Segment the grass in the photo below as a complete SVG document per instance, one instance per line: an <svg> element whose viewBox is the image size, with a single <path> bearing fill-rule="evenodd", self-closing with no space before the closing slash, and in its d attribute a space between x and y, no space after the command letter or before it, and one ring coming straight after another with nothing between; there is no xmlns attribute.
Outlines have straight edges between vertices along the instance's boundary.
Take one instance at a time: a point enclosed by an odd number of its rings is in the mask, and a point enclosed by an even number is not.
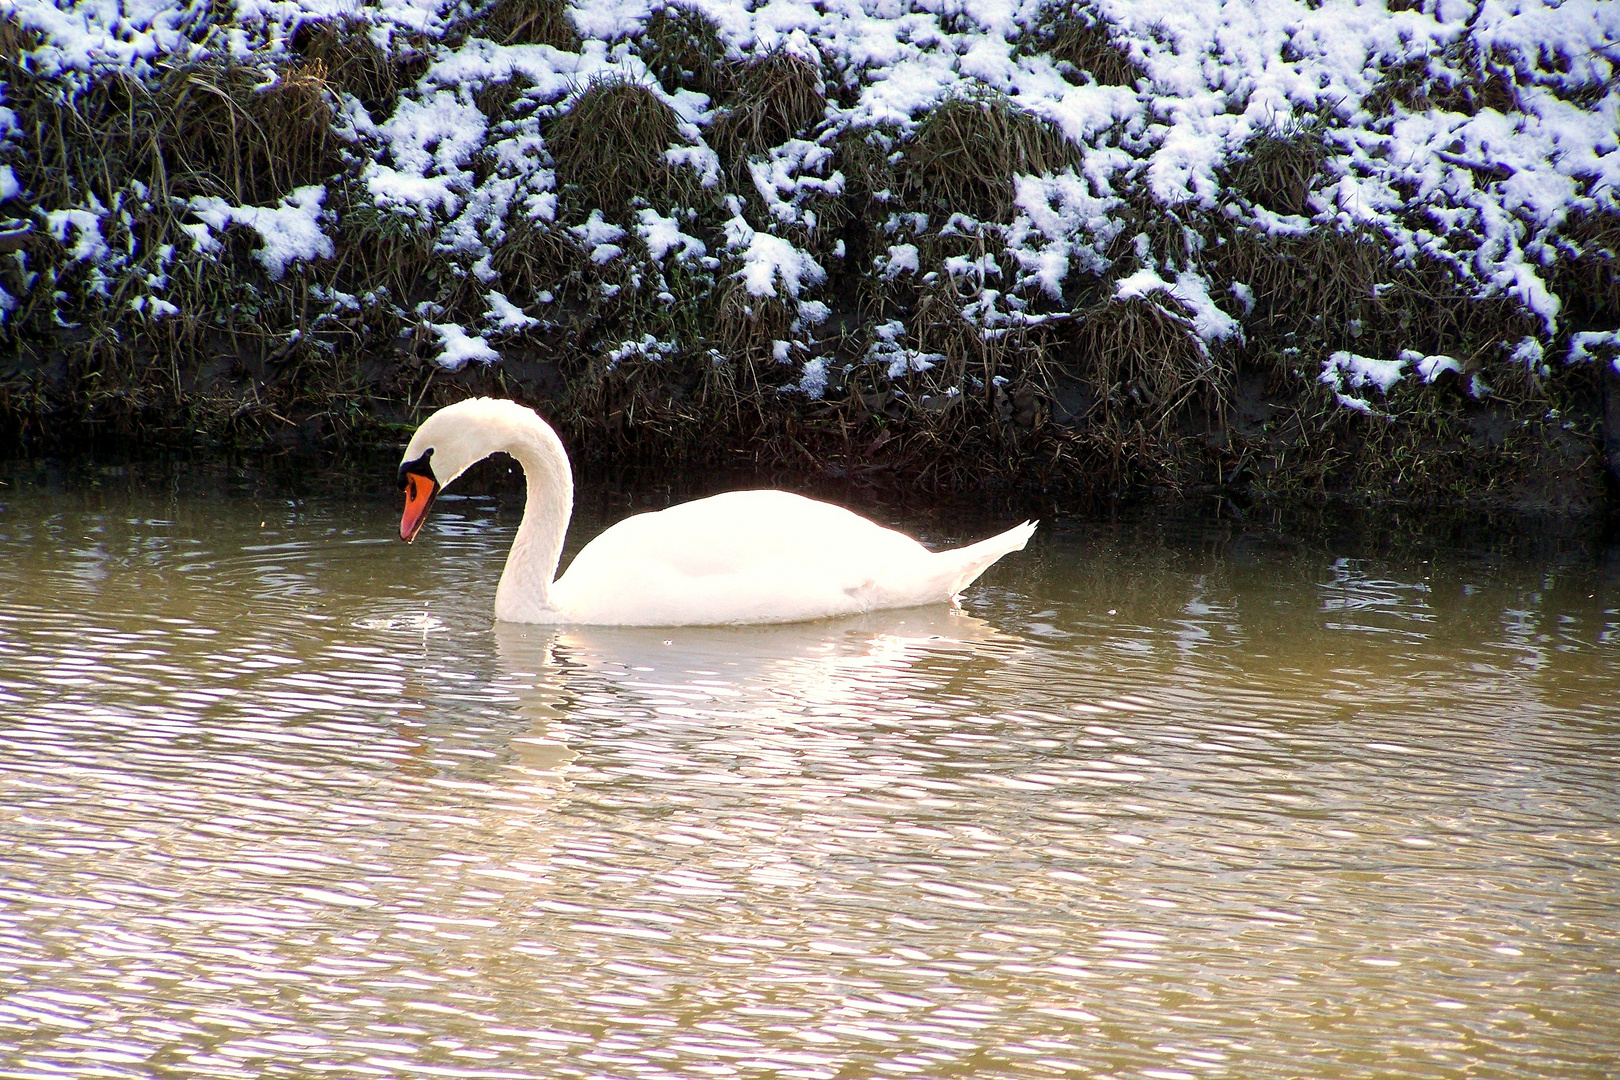
<svg viewBox="0 0 1620 1080"><path fill-rule="evenodd" d="M584 206L600 207L605 212L622 216L634 201L669 195L684 183L667 161L664 152L680 140L675 113L647 87L621 77L607 76L593 79L579 92L546 133L547 142L556 163L557 180L564 197Z"/></svg>
<svg viewBox="0 0 1620 1080"><path fill-rule="evenodd" d="M709 95L713 100L722 97L730 91L735 81L733 68L727 63L727 52L716 23L697 9L681 4L670 3L657 8L649 17L641 43L640 54L646 66L668 93L685 89Z"/></svg>
<svg viewBox="0 0 1620 1080"><path fill-rule="evenodd" d="M338 164L323 64L316 61L273 69L216 61L173 66L148 83L123 74L107 75L81 89L38 77L15 63L10 64L8 98L12 108L27 115L37 135L34 153L24 158L25 182L45 205L64 205L76 192L90 191L108 205L130 181L138 181L159 197L222 196L238 204L271 204L297 187L324 179Z"/></svg>
<svg viewBox="0 0 1620 1080"><path fill-rule="evenodd" d="M27 141L2 151L29 195L0 207L1 284L19 303L0 327L0 430L36 445L71 430L221 442L394 439L427 409L476 391L542 402L585 460L708 464L737 461L942 488L1014 482L1101 496L1136 490L1235 491L1282 498L1391 492L1408 499L1515 498L1540 474L1589 497L1604 389L1596 374L1556 364L1560 343L1506 299L1488 298L1439 264L1395 260L1382 236L1324 228L1276 237L1254 226L1255 209L1308 216L1310 194L1329 180L1332 117L1308 116L1259 131L1218 176L1236 216L1198 206L1163 207L1127 177L1112 270L1069 274L1061 299L1016 283L996 225L1015 218L1014 177L1081 166L1081 152L1047 121L990 89L944 101L905 127L837 128L826 95L853 107L852 76L780 50L738 60L709 16L679 3L658 7L624 48L638 53L658 87L620 76L595 78L554 103L520 77L474 87L474 102L494 124L535 117L556 171L556 220L515 207L501 225L486 281L412 216L374 201L358 158L335 131L334 104L351 94L380 122L425 70L423 42L376 46L358 14L306 23L273 63L206 59L161 66L148 78L107 69L80 83L36 77L27 59L38 38L0 17L0 74ZM793 139L822 140L843 188L800 199L801 221L774 227L825 265L827 322L795 331L792 301L751 296L737 279L722 227L733 214L770 226L746 165ZM271 283L255 259L252 233L229 229L218 261L194 255L186 203L198 195L262 207L313 183L325 184L336 254ZM1573 218L1558 232L1559 256L1546 271L1568 329L1610 329L1620 317L1620 217L1608 209ZM1457 46L1436 70L1391 69L1376 103L1385 108L1513 106L1501 62ZM1367 417L1344 410L1318 378L1323 357L1342 349L1389 359L1405 348L1455 357L1465 371L1428 387L1409 375ZM1134 87L1144 74L1094 13L1070 10L1032 37L1073 81ZM570 231L597 209L627 229L644 206L677 216L713 260L654 263L631 231L620 258L598 265ZM1151 262L1166 275L1192 267L1211 281L1213 300L1242 321L1244 337L1213 348L1193 334L1187 309L1167 295L1114 299L1115 280ZM564 4L500 0L465 10L459 32L501 42L579 48ZM435 321L479 325L494 287L539 323L490 335L504 362L451 374L438 367ZM45 231L43 214L93 198L106 208L102 239L128 259L106 290ZM697 169L670 166L665 151L688 142L664 96L686 90L711 96L705 137L724 165L718 188L703 188ZM893 320L932 367L889 377L873 328ZM1555 370L1547 379L1511 357L1509 346L1528 336L1544 341ZM808 354L827 361L827 394L815 402L793 388ZM1029 320L996 325L975 308L982 283ZM902 242L918 248L918 270L885 276L877 259ZM136 308L158 280L179 314L157 319ZM1000 260L983 281L945 268L955 258ZM791 363L778 363L773 344L794 338ZM656 349L624 351L650 334Z"/></svg>
<svg viewBox="0 0 1620 1080"><path fill-rule="evenodd" d="M324 72L326 85L335 92L350 94L358 98L375 120L382 120L392 113L400 90L420 77L427 65L425 53L404 52L391 56L372 40L366 22L354 16L342 16L303 23L293 36L292 49L309 65L318 65Z"/></svg>
<svg viewBox="0 0 1620 1080"><path fill-rule="evenodd" d="M1006 221L1013 210L1013 175L1055 172L1079 164L1079 150L1052 127L1002 95L987 91L977 96L950 98L928 112L905 147L900 181L908 201L943 219L959 212L981 220Z"/></svg>
<svg viewBox="0 0 1620 1080"><path fill-rule="evenodd" d="M1397 105L1411 112L1419 113L1440 109L1471 116L1488 107L1506 113L1515 111L1519 106L1515 75L1511 68L1485 52L1468 36L1452 43L1433 55L1408 58L1387 68L1380 84L1366 100L1366 107L1376 114L1390 114Z"/></svg>
<svg viewBox="0 0 1620 1080"><path fill-rule="evenodd" d="M742 65L735 75L731 105L713 122L711 141L726 163L738 165L792 138L803 138L823 117L826 106L823 74L816 64L783 50L773 50Z"/></svg>
<svg viewBox="0 0 1620 1080"><path fill-rule="evenodd" d="M1277 213L1310 216L1308 196L1323 178L1324 165L1332 152L1325 141L1322 123L1316 116L1290 119L1261 131L1250 139L1240 156L1222 170L1221 178L1226 187L1249 201Z"/></svg>
<svg viewBox="0 0 1620 1080"><path fill-rule="evenodd" d="M1613 323L1620 319L1620 209L1579 215L1566 226L1560 242L1565 255L1552 272L1551 287L1561 295L1570 298L1563 315L1584 324Z"/></svg>
<svg viewBox="0 0 1620 1080"><path fill-rule="evenodd" d="M1133 87L1147 75L1126 49L1114 41L1105 22L1093 16L1082 15L1063 19L1048 30L1050 57L1068 77L1082 76L1100 85Z"/></svg>
<svg viewBox="0 0 1620 1080"><path fill-rule="evenodd" d="M493 0L474 11L465 24L466 31L472 35L485 37L502 45L525 44L548 45L561 51L578 52L581 40L562 0Z"/></svg>
<svg viewBox="0 0 1620 1080"><path fill-rule="evenodd" d="M1223 356L1212 356L1188 324L1188 313L1177 301L1163 295L1109 301L1070 321L1051 358L1063 376L1078 382L1093 403L1089 416L1139 421L1150 431L1166 432L1190 407L1216 413L1223 409L1232 376ZM1056 389L1052 376L1048 376L1048 393Z"/></svg>

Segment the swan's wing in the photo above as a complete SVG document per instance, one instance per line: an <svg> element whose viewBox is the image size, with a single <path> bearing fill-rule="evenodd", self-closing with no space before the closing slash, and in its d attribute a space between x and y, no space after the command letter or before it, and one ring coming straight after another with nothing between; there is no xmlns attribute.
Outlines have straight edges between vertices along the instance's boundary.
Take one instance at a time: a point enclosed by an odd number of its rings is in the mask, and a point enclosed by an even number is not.
<svg viewBox="0 0 1620 1080"><path fill-rule="evenodd" d="M839 507L778 490L731 492L628 518L604 531L578 554L566 573L588 572L597 577L638 561L656 562L679 574L698 577L795 566L854 576L891 563L928 554L916 540Z"/></svg>
<svg viewBox="0 0 1620 1080"><path fill-rule="evenodd" d="M642 563L604 580L570 575L557 583L552 592L553 604L569 621L597 625L637 626L716 625L793 622L863 613L874 605L856 589L845 588L839 580L810 567L758 567L748 572L693 577L672 573L654 563Z"/></svg>
<svg viewBox="0 0 1620 1080"><path fill-rule="evenodd" d="M931 555L918 542L836 506L777 491L732 492L627 519L605 531L582 550L552 589L552 603L578 621L645 625L780 621L858 613L881 605L882 582L910 573Z"/></svg>

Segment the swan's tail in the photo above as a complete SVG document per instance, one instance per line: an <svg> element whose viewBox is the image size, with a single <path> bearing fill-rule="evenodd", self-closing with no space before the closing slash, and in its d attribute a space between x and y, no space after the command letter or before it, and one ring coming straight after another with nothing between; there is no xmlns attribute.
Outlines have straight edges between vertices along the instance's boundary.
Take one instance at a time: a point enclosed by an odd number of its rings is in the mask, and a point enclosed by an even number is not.
<svg viewBox="0 0 1620 1080"><path fill-rule="evenodd" d="M1004 555L1023 549L1039 522L1027 521L1022 524L983 541L961 548L940 553L940 558L951 560L951 570L947 578L949 586L946 590L947 597L953 597L971 584L987 569Z"/></svg>

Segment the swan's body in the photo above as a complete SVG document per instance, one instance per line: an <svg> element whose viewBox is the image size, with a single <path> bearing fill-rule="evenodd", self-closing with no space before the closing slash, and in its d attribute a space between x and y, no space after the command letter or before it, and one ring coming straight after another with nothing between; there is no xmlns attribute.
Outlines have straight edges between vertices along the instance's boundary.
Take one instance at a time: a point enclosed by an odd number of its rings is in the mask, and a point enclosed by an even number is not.
<svg viewBox="0 0 1620 1080"><path fill-rule="evenodd" d="M401 536L411 540L425 518L434 494L477 460L500 451L515 457L525 471L528 502L496 594L496 619L523 623L663 626L793 622L949 601L1003 555L1023 548L1035 525L1028 522L978 544L934 554L910 538L837 506L774 490L735 491L628 518L606 530L579 552L563 576L553 581L572 507L572 472L558 436L533 411L510 401L474 398L437 411L416 431L399 474L409 494Z"/></svg>

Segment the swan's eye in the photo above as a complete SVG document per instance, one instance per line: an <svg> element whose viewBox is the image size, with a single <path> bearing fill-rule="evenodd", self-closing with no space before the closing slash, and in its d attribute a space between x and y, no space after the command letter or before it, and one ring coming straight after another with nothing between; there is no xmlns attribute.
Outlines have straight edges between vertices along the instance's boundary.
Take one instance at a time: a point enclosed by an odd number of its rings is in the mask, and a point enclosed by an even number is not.
<svg viewBox="0 0 1620 1080"><path fill-rule="evenodd" d="M434 451L431 447L414 460L404 462L399 466L398 477L398 488L403 491L407 490L409 478L420 475L424 480L431 481L433 476L431 465L431 458Z"/></svg>

